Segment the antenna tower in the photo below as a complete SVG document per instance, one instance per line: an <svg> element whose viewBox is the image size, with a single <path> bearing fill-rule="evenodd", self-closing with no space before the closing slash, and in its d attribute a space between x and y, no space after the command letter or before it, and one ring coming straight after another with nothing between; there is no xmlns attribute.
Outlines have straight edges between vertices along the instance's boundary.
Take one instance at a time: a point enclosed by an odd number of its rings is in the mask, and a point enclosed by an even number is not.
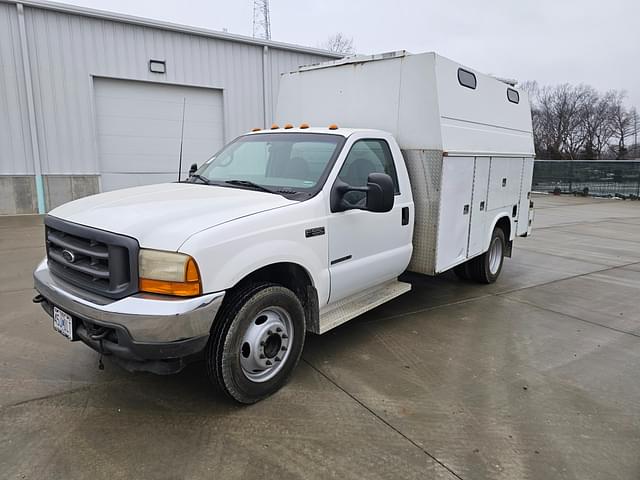
<svg viewBox="0 0 640 480"><path fill-rule="evenodd" d="M269 5L269 0L254 0L253 5L253 37L260 38L271 40L270 14Z"/></svg>

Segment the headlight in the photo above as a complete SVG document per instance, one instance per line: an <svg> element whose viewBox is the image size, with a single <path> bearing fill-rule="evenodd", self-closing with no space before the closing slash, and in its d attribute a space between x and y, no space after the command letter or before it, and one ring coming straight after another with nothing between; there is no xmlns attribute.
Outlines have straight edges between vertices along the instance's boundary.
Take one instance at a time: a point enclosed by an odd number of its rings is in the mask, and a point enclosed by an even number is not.
<svg viewBox="0 0 640 480"><path fill-rule="evenodd" d="M188 255L179 253L153 250L141 249L139 253L139 291L181 296L195 296L202 294L202 289L198 267L194 259Z"/></svg>

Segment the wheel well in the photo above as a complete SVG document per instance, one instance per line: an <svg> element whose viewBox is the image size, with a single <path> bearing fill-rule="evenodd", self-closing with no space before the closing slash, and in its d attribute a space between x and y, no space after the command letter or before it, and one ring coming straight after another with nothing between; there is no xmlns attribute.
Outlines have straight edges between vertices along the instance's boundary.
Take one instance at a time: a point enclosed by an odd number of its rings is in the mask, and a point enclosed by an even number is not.
<svg viewBox="0 0 640 480"><path fill-rule="evenodd" d="M242 279L233 289L244 286L249 283L264 282L269 282L276 283L290 289L300 297L300 294L305 291L307 286L314 286L310 276L306 270L298 264L284 262L269 265L261 268L251 273Z"/></svg>
<svg viewBox="0 0 640 480"><path fill-rule="evenodd" d="M316 331L319 327L319 306L317 292L313 284L312 278L305 268L295 263L283 262L265 266L251 273L238 282L228 293L225 297L231 299L233 292L240 290L251 284L262 282L276 283L293 291L300 300L305 311L306 329L312 331Z"/></svg>
<svg viewBox="0 0 640 480"><path fill-rule="evenodd" d="M504 233L506 242L509 242L511 230L511 223L508 217L504 216L499 219L496 224L495 228L501 228Z"/></svg>

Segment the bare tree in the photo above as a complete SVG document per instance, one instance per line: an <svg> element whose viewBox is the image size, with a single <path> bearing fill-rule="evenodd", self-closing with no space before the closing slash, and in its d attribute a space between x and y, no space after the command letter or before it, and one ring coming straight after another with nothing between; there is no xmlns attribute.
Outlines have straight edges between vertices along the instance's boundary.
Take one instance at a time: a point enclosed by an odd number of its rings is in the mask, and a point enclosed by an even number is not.
<svg viewBox="0 0 640 480"><path fill-rule="evenodd" d="M584 149L584 156L588 159L601 159L605 150L614 134L613 123L613 111L612 106L616 92L610 91L602 95L589 86L589 92L587 101L585 105L584 118L584 126L586 135Z"/></svg>
<svg viewBox="0 0 640 480"><path fill-rule="evenodd" d="M537 138L541 156L551 158L575 158L585 142L585 136L583 126L584 105L588 97L588 89L584 85L572 86L568 84L564 84L540 89L536 97L537 103L532 112L535 118L534 123L534 134Z"/></svg>
<svg viewBox="0 0 640 480"><path fill-rule="evenodd" d="M628 148L629 138L637 136L637 114L634 109L627 109L624 104L625 93L618 91L610 91L602 94L590 86L582 85L575 86L568 84L541 87L534 81L521 83L519 87L528 92L530 96L535 147L538 158L578 159L576 158L599 159L604 157L615 158L623 158L630 153Z"/></svg>
<svg viewBox="0 0 640 480"><path fill-rule="evenodd" d="M355 53L354 52L353 38L347 36L340 32L332 35L323 43L320 46L325 49L334 52L347 55Z"/></svg>
<svg viewBox="0 0 640 480"><path fill-rule="evenodd" d="M566 155L571 159L577 159L585 144L588 137L586 123L588 104L591 99L593 88L583 85L570 88L567 116L566 130L563 142L563 149Z"/></svg>
<svg viewBox="0 0 640 480"><path fill-rule="evenodd" d="M614 136L617 140L617 144L612 147L616 159L625 159L627 152L626 141L627 137L634 135L635 126L634 124L633 109L627 109L624 105L625 92L616 92L612 102L612 123L614 132Z"/></svg>
<svg viewBox="0 0 640 480"><path fill-rule="evenodd" d="M633 158L637 159L640 158L640 146L638 143L638 135L640 132L638 124L640 119L639 118L637 110L634 106L631 110L631 114L633 125L633 130L632 135L634 139L633 146L629 148L629 155Z"/></svg>

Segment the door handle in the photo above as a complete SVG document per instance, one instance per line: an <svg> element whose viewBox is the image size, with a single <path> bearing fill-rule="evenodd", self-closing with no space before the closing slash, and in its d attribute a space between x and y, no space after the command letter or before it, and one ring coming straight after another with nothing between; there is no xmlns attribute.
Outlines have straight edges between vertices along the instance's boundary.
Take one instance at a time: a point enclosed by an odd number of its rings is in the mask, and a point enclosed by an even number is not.
<svg viewBox="0 0 640 480"><path fill-rule="evenodd" d="M470 206L471 205L468 204L464 205L463 210L463 215L467 215L469 212Z"/></svg>
<svg viewBox="0 0 640 480"><path fill-rule="evenodd" d="M408 225L409 221L409 207L403 207L401 212L402 212L401 223L404 227L404 225Z"/></svg>
<svg viewBox="0 0 640 480"><path fill-rule="evenodd" d="M484 211L485 207L485 203L486 202L482 201L480 203L480 211Z"/></svg>

